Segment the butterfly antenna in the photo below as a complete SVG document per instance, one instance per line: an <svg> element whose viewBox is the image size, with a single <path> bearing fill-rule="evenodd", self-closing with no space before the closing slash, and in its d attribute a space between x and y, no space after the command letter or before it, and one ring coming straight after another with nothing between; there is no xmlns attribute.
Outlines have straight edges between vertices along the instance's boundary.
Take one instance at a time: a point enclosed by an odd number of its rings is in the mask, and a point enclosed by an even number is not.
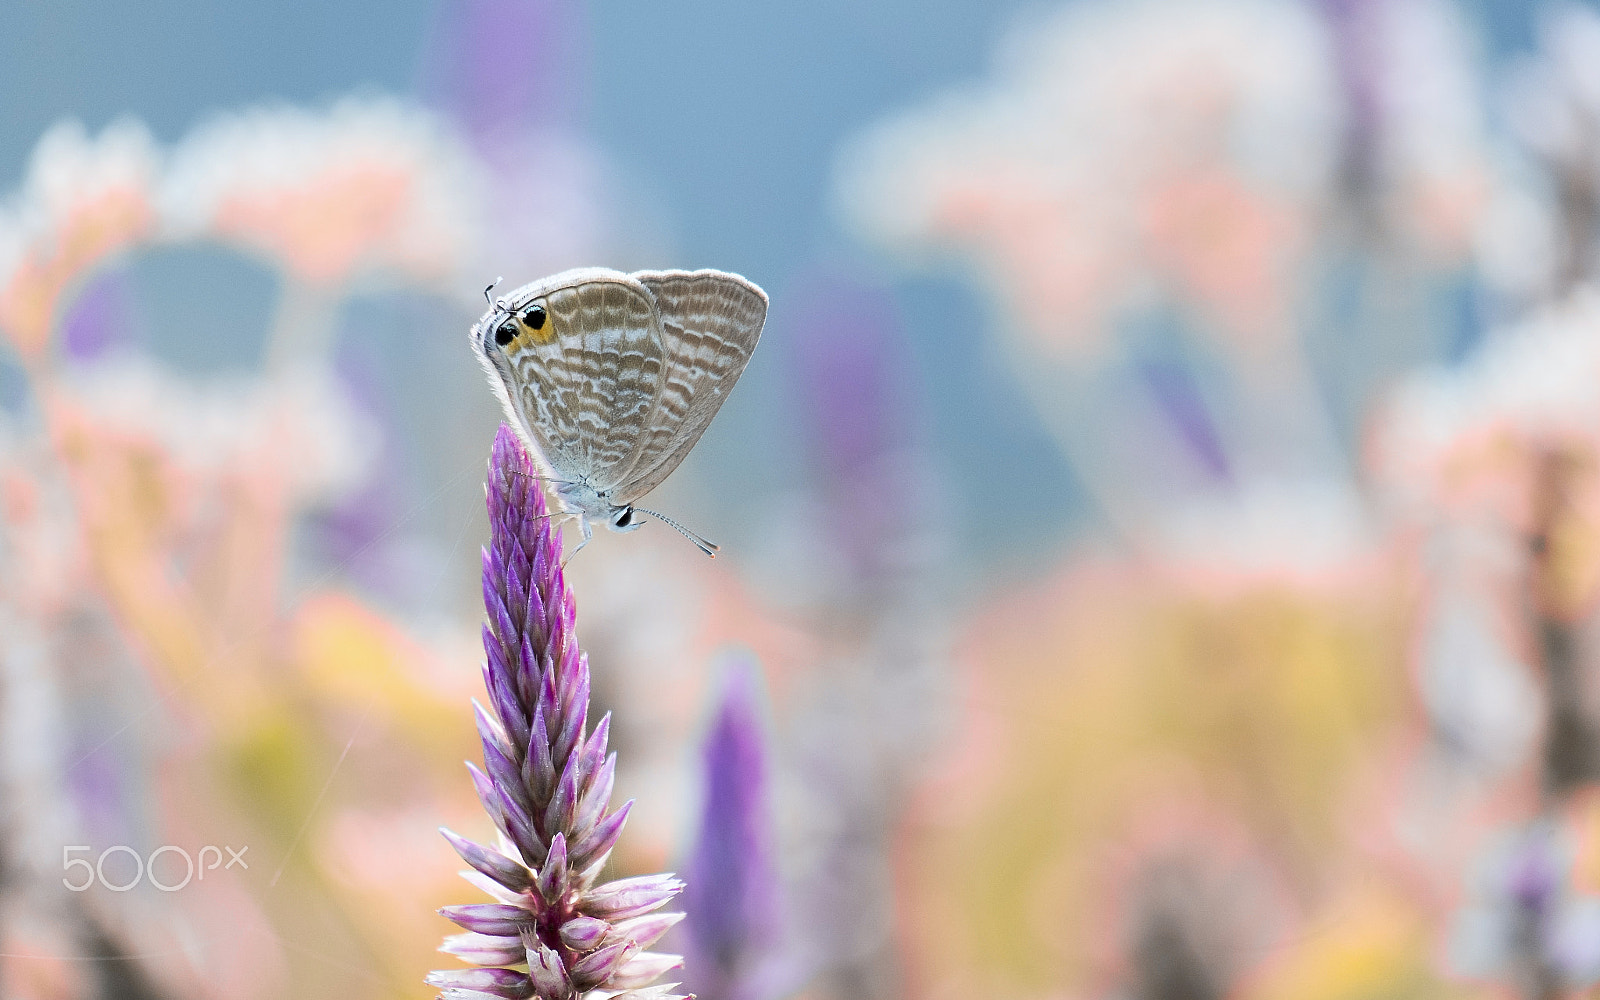
<svg viewBox="0 0 1600 1000"><path fill-rule="evenodd" d="M490 292L503 281L503 277L497 277L494 282L485 287L483 294L487 304L493 307L493 302L490 298Z"/></svg>
<svg viewBox="0 0 1600 1000"><path fill-rule="evenodd" d="M660 520L677 531L697 546L709 557L714 558L720 547L698 535L671 518L657 512L636 507L633 509L640 513L651 515Z"/></svg>

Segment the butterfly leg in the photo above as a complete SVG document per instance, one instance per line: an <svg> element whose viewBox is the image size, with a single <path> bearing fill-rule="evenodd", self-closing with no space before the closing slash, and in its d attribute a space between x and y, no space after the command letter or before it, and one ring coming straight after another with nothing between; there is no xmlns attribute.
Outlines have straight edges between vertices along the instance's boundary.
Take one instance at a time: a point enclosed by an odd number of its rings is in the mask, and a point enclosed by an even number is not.
<svg viewBox="0 0 1600 1000"><path fill-rule="evenodd" d="M593 532L587 517L580 513L575 515L578 520L582 536L580 543L562 559L562 569L566 566L576 554L592 540Z"/></svg>

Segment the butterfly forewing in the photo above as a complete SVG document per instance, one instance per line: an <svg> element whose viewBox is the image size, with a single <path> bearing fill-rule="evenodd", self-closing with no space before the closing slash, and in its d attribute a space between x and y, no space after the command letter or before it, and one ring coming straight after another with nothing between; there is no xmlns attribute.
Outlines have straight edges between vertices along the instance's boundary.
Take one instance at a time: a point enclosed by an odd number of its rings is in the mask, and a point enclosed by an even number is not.
<svg viewBox="0 0 1600 1000"><path fill-rule="evenodd" d="M650 293L628 277L613 271L610 276L598 276L552 288L537 300L518 295L515 306L519 313L541 302L547 314L540 331L524 329L505 352L514 374L513 385L508 386L537 445L557 476L572 481L585 479L598 490L610 490L626 475L646 441L644 429L660 394L665 360L663 339Z"/></svg>
<svg viewBox="0 0 1600 1000"><path fill-rule="evenodd" d="M615 503L634 503L665 479L696 443L742 373L759 339L767 309L767 297L759 288L738 275L708 270L637 272L631 275L652 292L658 308L665 354L661 389L632 466L613 493Z"/></svg>

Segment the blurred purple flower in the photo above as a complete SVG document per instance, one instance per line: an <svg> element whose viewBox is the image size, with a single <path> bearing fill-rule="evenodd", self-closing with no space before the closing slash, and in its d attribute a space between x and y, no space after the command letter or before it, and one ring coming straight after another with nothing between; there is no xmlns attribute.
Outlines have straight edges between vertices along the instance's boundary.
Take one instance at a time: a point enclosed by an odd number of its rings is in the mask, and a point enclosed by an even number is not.
<svg viewBox="0 0 1600 1000"><path fill-rule="evenodd" d="M582 56L588 50L582 39L583 7L553 0L450 0L442 5L435 32L433 64L425 71L438 106L455 120L480 148L530 128L567 125L575 115L580 82L585 77Z"/></svg>
<svg viewBox="0 0 1600 1000"><path fill-rule="evenodd" d="M62 347L67 355L76 360L92 360L115 348L127 345L135 336L133 297L126 274L114 269L95 276L73 301L62 322Z"/></svg>
<svg viewBox="0 0 1600 1000"><path fill-rule="evenodd" d="M814 274L791 293L794 361L800 385L801 424L808 432L817 510L826 523L805 540L808 558L821 558L827 586L816 591L818 626L829 642L815 669L810 697L801 696L792 718L797 740L799 814L810 849L794 869L793 938L785 949L812 979L809 989L822 997L875 1000L903 993L894 936L891 836L909 783L937 729L947 683L945 633L937 590L942 491L919 428L910 346L889 293L842 269Z"/></svg>
<svg viewBox="0 0 1600 1000"><path fill-rule="evenodd" d="M1369 197L1375 179L1377 147L1381 126L1383 65L1376 13L1383 0L1320 0L1319 6L1326 20L1331 38L1335 70L1344 101L1346 117L1342 168L1347 189L1358 198Z"/></svg>
<svg viewBox="0 0 1600 1000"><path fill-rule="evenodd" d="M928 495L927 471L917 444L912 415L913 394L908 367L910 350L889 292L839 272L811 276L792 296L796 368L803 388L804 424L810 432L810 449L828 511L850 511L849 516L830 520L830 529L849 563L853 583L881 581L908 532L920 527L927 511L917 507Z"/></svg>
<svg viewBox="0 0 1600 1000"><path fill-rule="evenodd" d="M1224 444L1191 373L1185 365L1170 360L1148 359L1135 362L1135 367L1162 412L1180 437L1199 466L1211 478L1220 482L1232 482L1235 478Z"/></svg>
<svg viewBox="0 0 1600 1000"><path fill-rule="evenodd" d="M731 673L704 749L705 799L699 831L688 867L691 888L685 893L686 925L695 973L693 983L703 1000L756 1000L776 994L786 970L782 969L779 885L769 810L767 750L759 710L759 698L753 669L746 665Z"/></svg>
<svg viewBox="0 0 1600 1000"><path fill-rule="evenodd" d="M1545 818L1516 833L1491 859L1477 901L1458 914L1451 941L1451 964L1457 972L1473 977L1511 981L1525 997L1553 996L1600 982L1600 899L1573 892L1570 887L1571 852L1555 822Z"/></svg>
<svg viewBox="0 0 1600 1000"><path fill-rule="evenodd" d="M620 190L607 178L606 162L578 126L585 51L583 5L546 0L448 0L441 7L424 87L436 108L453 121L486 169L487 199L495 208L496 222L486 233L486 277L503 274L517 283L533 275L569 268L574 260L593 259L614 253L608 212Z"/></svg>
<svg viewBox="0 0 1600 1000"><path fill-rule="evenodd" d="M849 475L890 449L905 445L906 429L902 414L907 389L903 382L907 348L888 292L840 275L819 275L793 295L798 359L807 391L816 457L827 475Z"/></svg>
<svg viewBox="0 0 1600 1000"><path fill-rule="evenodd" d="M484 750L484 769L468 765L480 799L501 833L497 848L478 844L445 830L441 831L471 868L464 876L498 902L446 907L439 912L468 931L447 939L441 949L481 968L432 972L427 979L448 1000L606 998L610 1000L684 1000L652 981L683 962L680 956L644 951L683 917L681 913L654 913L684 887L670 875L634 877L596 886L594 882L618 838L632 803L607 813L617 757L606 754L609 715L587 732L590 671L574 635L575 607L561 571L559 536L552 537L546 506L527 452L508 426L501 426L494 445L487 490L492 542L483 555L485 681L493 714L473 703Z"/></svg>
<svg viewBox="0 0 1600 1000"><path fill-rule="evenodd" d="M322 558L362 588L402 607L434 597L432 584L418 584L419 579L431 579L430 575L414 572L415 536L396 529L407 522L404 510L404 474L409 458L400 445L406 438L394 399L387 393L378 373L384 368L378 347L369 341L341 335L334 361L338 384L352 407L370 419L377 434L377 448L368 474L359 486L339 497L331 507L313 513L312 529Z"/></svg>

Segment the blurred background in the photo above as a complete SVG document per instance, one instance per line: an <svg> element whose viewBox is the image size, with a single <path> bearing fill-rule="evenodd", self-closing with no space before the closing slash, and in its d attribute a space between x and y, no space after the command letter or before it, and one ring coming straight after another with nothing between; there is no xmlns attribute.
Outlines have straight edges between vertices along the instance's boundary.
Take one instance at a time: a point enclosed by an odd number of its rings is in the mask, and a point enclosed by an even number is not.
<svg viewBox="0 0 1600 1000"><path fill-rule="evenodd" d="M714 563L665 528L598 537L569 568L599 709L612 711L620 796L638 799L611 869L685 873L684 982L705 1000L1552 998L1594 994L1600 975L1600 264L1600 7L1528 0L1102 0L781 5L459 0L218 5L65 1L0 6L0 998L426 998L447 904L480 901L436 827L489 834L461 761L476 758L483 471L499 413L465 337L493 278L514 286L571 266L723 268L755 279L773 299L762 347L720 417L651 504L723 544Z"/></svg>

